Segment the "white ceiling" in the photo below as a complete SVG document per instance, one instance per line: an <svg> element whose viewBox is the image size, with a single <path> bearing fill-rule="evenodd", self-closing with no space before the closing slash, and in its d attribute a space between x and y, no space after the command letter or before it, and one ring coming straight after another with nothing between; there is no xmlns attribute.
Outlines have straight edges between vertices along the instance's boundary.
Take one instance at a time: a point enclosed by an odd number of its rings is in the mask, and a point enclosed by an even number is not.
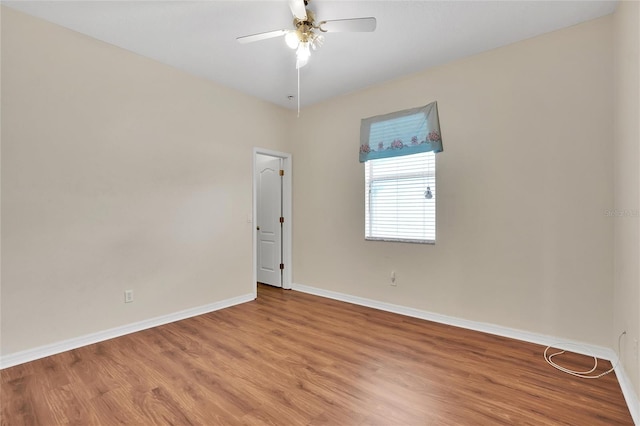
<svg viewBox="0 0 640 426"><path fill-rule="evenodd" d="M318 20L373 16L377 18L377 30L372 33L327 33L323 47L313 53L309 64L301 70L301 105L305 106L336 96L457 59L612 13L618 1L577 0L567 1L365 1L310 0L309 8L315 11ZM236 37L271 30L292 28L292 16L286 0L263 1L27 1L2 1L8 6L205 78L288 108L296 108L297 102L286 97L296 94L295 52L289 49L281 37L244 45L237 43Z"/></svg>

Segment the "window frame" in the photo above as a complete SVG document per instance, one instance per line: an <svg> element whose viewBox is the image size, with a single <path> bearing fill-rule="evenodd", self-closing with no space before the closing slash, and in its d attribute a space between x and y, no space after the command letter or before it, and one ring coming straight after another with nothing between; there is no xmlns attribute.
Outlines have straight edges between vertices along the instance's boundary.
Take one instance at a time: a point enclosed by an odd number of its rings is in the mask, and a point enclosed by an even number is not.
<svg viewBox="0 0 640 426"><path fill-rule="evenodd" d="M403 156L368 160L365 164L365 241L372 241L401 242L406 243L435 245L437 237L436 169L436 154L431 151ZM374 234L380 235L381 232L373 232L372 228L375 224L375 218L372 217L372 208L376 205L371 201L374 183L385 182L398 182L416 179L425 179L424 188L429 187L433 195L433 208L424 208L423 213L427 213L432 212L433 221L429 221L425 218L422 225L425 238L420 237L414 238L400 237L397 230L395 236L374 236ZM389 161L399 162L406 161L415 161L415 155L425 155L425 169L421 170L410 170L394 174L387 174L380 177L371 177L372 169L376 164L368 162ZM397 213L395 219L386 221L386 223L396 227L399 222L399 218ZM430 233L425 225L427 223L431 223L433 231ZM385 221L376 221L384 225Z"/></svg>

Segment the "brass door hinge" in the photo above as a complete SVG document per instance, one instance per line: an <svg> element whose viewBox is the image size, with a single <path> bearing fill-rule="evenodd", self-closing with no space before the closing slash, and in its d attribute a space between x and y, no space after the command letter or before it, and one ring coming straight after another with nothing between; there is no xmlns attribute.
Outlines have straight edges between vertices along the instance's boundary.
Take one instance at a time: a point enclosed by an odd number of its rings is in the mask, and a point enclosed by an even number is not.
<svg viewBox="0 0 640 426"><path fill-rule="evenodd" d="M279 170L279 174L280 176L284 176L284 170L280 169L282 170Z"/></svg>
<svg viewBox="0 0 640 426"><path fill-rule="evenodd" d="M283 270L284 269L284 265L282 262L280 265L280 270Z"/></svg>
<svg viewBox="0 0 640 426"><path fill-rule="evenodd" d="M284 223L284 217L280 217L279 220L281 224Z"/></svg>

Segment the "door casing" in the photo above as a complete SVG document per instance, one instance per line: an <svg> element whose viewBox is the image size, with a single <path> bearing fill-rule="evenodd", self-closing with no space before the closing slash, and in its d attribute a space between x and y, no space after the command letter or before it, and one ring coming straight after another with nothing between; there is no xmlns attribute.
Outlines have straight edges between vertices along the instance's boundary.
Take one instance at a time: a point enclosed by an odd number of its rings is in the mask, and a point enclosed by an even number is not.
<svg viewBox="0 0 640 426"><path fill-rule="evenodd" d="M282 159L282 166L284 171L282 196L284 221L282 232L282 249L284 268L282 276L282 288L287 289L292 289L292 158L291 154L262 148L254 147L252 160L253 170L253 190L252 231L253 261L253 273L252 286L254 293L254 298L257 297L257 234L255 226L255 222L257 217L258 175L256 160L258 155L265 155Z"/></svg>

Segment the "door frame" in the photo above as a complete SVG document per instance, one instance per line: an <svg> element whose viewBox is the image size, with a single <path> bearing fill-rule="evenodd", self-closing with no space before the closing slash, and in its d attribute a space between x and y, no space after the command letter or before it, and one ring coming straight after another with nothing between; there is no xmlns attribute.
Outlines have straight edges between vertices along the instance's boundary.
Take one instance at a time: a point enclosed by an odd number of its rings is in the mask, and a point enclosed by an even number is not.
<svg viewBox="0 0 640 426"><path fill-rule="evenodd" d="M292 155L289 153L281 152L257 147L253 147L252 164L253 183L252 230L253 260L252 286L254 293L254 298L257 298L257 235L255 223L257 219L258 174L257 171L257 155L265 155L282 159L282 166L284 171L282 197L284 222L282 232L282 249L283 257L282 261L285 266L282 277L282 289L292 289Z"/></svg>

